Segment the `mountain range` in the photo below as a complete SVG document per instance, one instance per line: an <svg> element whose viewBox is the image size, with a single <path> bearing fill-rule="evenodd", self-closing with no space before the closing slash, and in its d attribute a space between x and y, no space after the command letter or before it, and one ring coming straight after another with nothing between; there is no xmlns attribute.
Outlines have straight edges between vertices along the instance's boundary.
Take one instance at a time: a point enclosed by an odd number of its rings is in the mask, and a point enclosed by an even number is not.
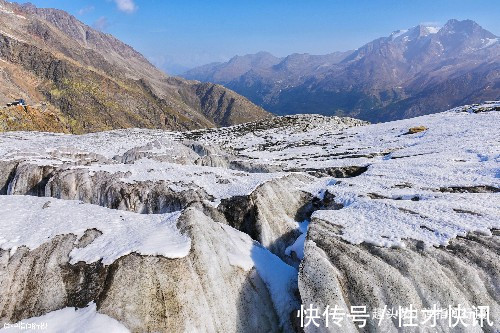
<svg viewBox="0 0 500 333"><path fill-rule="evenodd" d="M283 58L276 57L266 52L234 57L225 63L213 63L193 69L183 74L184 78L221 84L243 95L267 110L279 115L305 113L317 113L325 115L346 115L376 122L407 118L436 112L454 106L498 98L500 94L500 45L498 37L471 20L460 21L453 19L441 27L421 25L405 30L394 31L390 36L376 39L353 51L339 52L323 55L293 54Z"/></svg>
<svg viewBox="0 0 500 333"><path fill-rule="evenodd" d="M4 105L18 98L24 98L30 106L19 111L5 108L0 110L0 130L47 130L46 126L37 126L51 122L57 131L77 133L93 132L112 129L136 127L181 130L231 125L266 118L271 115L245 98L217 84L195 82L166 75L147 61L141 54L112 36L96 30L84 24L69 14L61 10L37 8L30 4L21 5L0 0L0 103Z"/></svg>
<svg viewBox="0 0 500 333"><path fill-rule="evenodd" d="M0 106L19 98L27 100L29 107L18 109L0 108L0 130L51 130L61 132L82 133L133 127L183 130L232 125L272 117L266 110L278 115L309 113L328 115L346 115L374 122L393 120L428 114L459 105L497 99L500 95L500 45L498 37L470 20L450 20L442 28L421 25L377 39L355 50L322 55L294 54L281 58L266 52L234 57L226 63L213 63L190 70L182 78L169 76L149 63L144 56L112 36L89 27L62 10L37 8L30 4L21 5L0 0Z"/></svg>

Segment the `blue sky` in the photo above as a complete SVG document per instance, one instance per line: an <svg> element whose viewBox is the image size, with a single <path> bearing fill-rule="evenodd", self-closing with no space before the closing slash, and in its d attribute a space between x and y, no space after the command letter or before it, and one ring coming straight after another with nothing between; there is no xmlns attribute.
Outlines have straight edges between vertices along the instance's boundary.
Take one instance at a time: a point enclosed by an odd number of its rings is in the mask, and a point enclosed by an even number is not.
<svg viewBox="0 0 500 333"><path fill-rule="evenodd" d="M30 0L37 6L63 9L74 15L80 20L115 36L138 50L154 63L174 74L187 68L215 61L224 61L235 55L253 53L263 50L282 57L292 53L303 53L322 54L356 48L376 38L389 35L394 30L406 28L422 23L444 24L450 18L474 20L491 32L500 35L500 0L476 0L472 1L458 0L354 0L350 1L320 0L203 0Z"/></svg>

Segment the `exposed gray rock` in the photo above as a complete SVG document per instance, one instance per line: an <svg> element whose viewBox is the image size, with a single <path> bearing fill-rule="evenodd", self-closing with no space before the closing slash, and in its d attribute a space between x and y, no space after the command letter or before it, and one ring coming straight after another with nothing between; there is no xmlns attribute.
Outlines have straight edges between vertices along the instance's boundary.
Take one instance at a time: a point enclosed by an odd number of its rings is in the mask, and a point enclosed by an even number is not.
<svg viewBox="0 0 500 333"><path fill-rule="evenodd" d="M220 226L212 221L195 208L188 208L179 222L181 226L192 237L193 247L188 258L172 260L152 257L145 258L133 255L121 259L112 265L112 275L105 293L99 302L99 311L119 320L134 331L141 332L167 331L178 332L200 331L213 332L233 331L244 332L274 332L278 330L278 318L267 288L254 269L248 272L231 265L227 256L229 242Z"/></svg>
<svg viewBox="0 0 500 333"><path fill-rule="evenodd" d="M79 262L74 265L69 264L69 254L73 248L84 246L100 235L97 230L88 230L78 242L74 235L62 235L48 241L37 249L20 248L11 256L9 251L0 250L0 324L36 316L66 307L83 307L93 300L97 303L99 311L120 321L134 332L155 332L159 331L180 332L200 331L209 332L279 332L279 318L266 285L254 268L248 271L232 264L228 254L233 251L230 237L221 226L203 213L199 208L193 206L185 210L179 221L179 227L191 237L193 246L188 257L177 259L130 254L119 259L109 266L105 266L98 262L90 264Z"/></svg>
<svg viewBox="0 0 500 333"><path fill-rule="evenodd" d="M223 200L219 208L223 213L231 226L246 233L284 260L291 264L295 264L289 256L285 255L285 249L294 242L300 234L297 223L303 221L309 217L314 208L312 203L314 195L299 189L313 182L313 178L302 175L291 175L267 182L260 186L249 195Z"/></svg>
<svg viewBox="0 0 500 333"><path fill-rule="evenodd" d="M369 312L386 307L395 309L412 306L417 309L430 308L435 304L446 309L449 305L467 307L490 305L490 318L500 318L500 263L499 259L500 247L500 232L496 232L491 236L472 234L465 238L457 238L445 247L426 247L420 242L408 240L405 248L392 249L365 244L358 246L349 244L336 236L342 231L329 223L314 219L309 228L305 249L305 257L300 266L299 281L300 292L304 305L313 304L323 310L328 305L332 307L336 305L346 310L351 306L366 306ZM360 330L348 320L344 320L341 328L331 325L329 331L322 322L322 330L310 325L305 332L399 332L423 332L425 328L401 328L397 321L383 320L381 327L376 320L368 320L365 328ZM447 319L442 319L433 331L440 332L483 332L479 326L473 327L458 326L451 330ZM493 327L485 325L484 332L496 332L500 328L498 320Z"/></svg>
<svg viewBox="0 0 500 333"><path fill-rule="evenodd" d="M29 162L10 163L6 162L1 175L0 182L3 178L4 184L0 183L0 187L5 189L5 194L14 195L25 195L44 196L70 200L78 200L114 209L118 209L142 213L160 213L171 212L182 209L192 202L201 202L211 198L201 188L183 191L175 191L170 188L168 183L147 181L130 183L121 180L125 175L121 173L98 172L91 174L90 170L70 167L57 168L56 166L34 164Z"/></svg>

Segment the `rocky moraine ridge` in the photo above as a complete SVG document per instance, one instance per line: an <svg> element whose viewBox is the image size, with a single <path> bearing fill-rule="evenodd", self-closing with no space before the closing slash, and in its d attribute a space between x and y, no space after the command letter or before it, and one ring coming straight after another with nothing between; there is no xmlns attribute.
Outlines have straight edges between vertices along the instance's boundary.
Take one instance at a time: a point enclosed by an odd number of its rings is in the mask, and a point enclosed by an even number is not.
<svg viewBox="0 0 500 333"><path fill-rule="evenodd" d="M370 310L411 305L418 310L436 305L489 306L492 325L465 327L464 332L498 332L500 328L500 202L499 197L500 103L492 102L481 105L467 106L432 115L373 125L355 119L306 115L281 117L225 128L181 132L129 129L79 135L27 132L2 133L0 139L0 324L47 321L49 325L69 321L90 327L111 327L118 332L301 332L297 311L301 305L315 304L322 312L329 305L349 311L352 305L364 305ZM424 332L424 327L398 327L397 318L380 322L370 318L362 329L347 319L341 328L309 325L305 332ZM438 321L436 332L460 331L449 328L448 321Z"/></svg>

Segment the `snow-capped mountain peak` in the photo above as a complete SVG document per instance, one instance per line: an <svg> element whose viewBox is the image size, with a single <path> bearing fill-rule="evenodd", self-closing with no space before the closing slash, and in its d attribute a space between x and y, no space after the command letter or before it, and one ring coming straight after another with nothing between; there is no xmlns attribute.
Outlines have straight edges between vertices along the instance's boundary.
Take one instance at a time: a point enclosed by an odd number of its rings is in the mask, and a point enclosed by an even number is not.
<svg viewBox="0 0 500 333"><path fill-rule="evenodd" d="M420 38L426 37L430 35L436 34L442 28L438 27L440 26L432 25L421 24L414 27L408 29L404 29L398 30L393 32L389 37L392 41L401 42L406 42Z"/></svg>

